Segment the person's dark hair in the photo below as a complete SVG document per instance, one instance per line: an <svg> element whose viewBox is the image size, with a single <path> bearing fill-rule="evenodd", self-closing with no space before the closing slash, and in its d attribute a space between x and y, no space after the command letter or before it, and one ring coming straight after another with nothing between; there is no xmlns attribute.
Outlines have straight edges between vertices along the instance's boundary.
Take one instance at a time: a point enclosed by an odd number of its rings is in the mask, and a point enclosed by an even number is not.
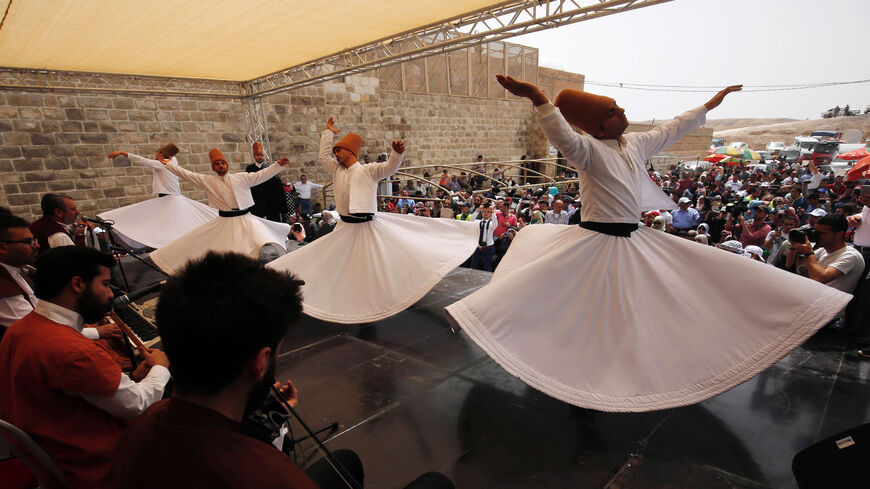
<svg viewBox="0 0 870 489"><path fill-rule="evenodd" d="M0 238L6 239L8 236L7 230L11 228L29 228L29 223L25 219L9 214L10 215L0 214Z"/></svg>
<svg viewBox="0 0 870 489"><path fill-rule="evenodd" d="M300 178L305 177L307 178L307 175L306 174L302 174L301 173Z"/></svg>
<svg viewBox="0 0 870 489"><path fill-rule="evenodd" d="M12 215L12 213L10 209L6 207L2 206L0 206L0 215Z"/></svg>
<svg viewBox="0 0 870 489"><path fill-rule="evenodd" d="M202 258L189 263L177 274L169 278L161 293L156 312L157 325L176 385L180 392L202 395L214 395L234 381L241 373L245 365L261 348L268 347L275 349L290 327L299 317L302 311L300 287L302 283L291 274L264 267L256 260L240 254L210 252ZM216 352L220 357L218 362L214 361Z"/></svg>
<svg viewBox="0 0 870 489"><path fill-rule="evenodd" d="M91 248L70 246L63 246L50 249L41 254L36 261L36 273L34 278L35 290L35 295L40 299L50 300L58 296L74 277L79 277L89 284L100 272L100 266L111 269L116 263L113 256Z"/></svg>
<svg viewBox="0 0 870 489"><path fill-rule="evenodd" d="M818 219L816 226L821 225L829 226L835 234L841 232L845 233L848 228L848 223L846 217L839 214L828 214Z"/></svg>
<svg viewBox="0 0 870 489"><path fill-rule="evenodd" d="M71 198L67 196L49 193L43 196L40 203L43 216L52 216L55 209L65 210L65 205L64 200Z"/></svg>

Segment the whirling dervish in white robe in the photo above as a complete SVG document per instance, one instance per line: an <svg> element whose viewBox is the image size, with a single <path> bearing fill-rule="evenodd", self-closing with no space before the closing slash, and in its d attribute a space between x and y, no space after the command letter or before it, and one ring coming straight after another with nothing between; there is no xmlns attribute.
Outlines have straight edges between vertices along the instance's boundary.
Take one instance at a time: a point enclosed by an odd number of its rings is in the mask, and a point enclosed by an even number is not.
<svg viewBox="0 0 870 489"><path fill-rule="evenodd" d="M464 262L474 251L477 245L478 224L461 221L377 212L377 186L379 181L395 173L403 161L404 145L401 141L393 141L391 154L386 162L364 164L356 161L362 142L360 135L350 133L333 146L333 135L336 131L331 117L320 141L319 162L332 176L336 207L341 220L331 233L268 264L272 268L291 272L304 281L303 291L303 313L325 321L349 324L373 322L395 315L417 302L449 272Z"/></svg>
<svg viewBox="0 0 870 489"><path fill-rule="evenodd" d="M508 372L546 394L577 406L603 411L634 412L670 408L697 403L735 387L772 365L838 315L851 298L849 294L757 261L638 225L641 211L674 207L673 203L648 177L644 164L651 157L704 123L706 112L720 104L725 95L742 87L728 87L708 102L646 132L622 134L628 124L623 111L610 98L564 89L553 104L532 84L500 76L499 80L510 92L533 100L539 124L551 142L578 171L583 199L581 226L545 224L524 227L518 234L487 285L446 308L451 321L458 326ZM518 290L526 291L522 301L504 301ZM743 307L747 298L760 302L757 307ZM577 134L568 122L590 134ZM688 277L716 277L692 281Z"/></svg>
<svg viewBox="0 0 870 489"><path fill-rule="evenodd" d="M112 222L112 237L128 248L139 248L148 247L157 249L174 240L191 230L217 217L218 210L188 198L181 194L178 177L165 168L161 160L168 160L171 164L178 165L176 156L179 151L175 144L170 143L158 149L155 159L150 159L134 154L117 150L109 155L110 160L120 156L126 156L132 164L153 168L152 193L158 197L97 214L100 219Z"/></svg>
<svg viewBox="0 0 870 489"><path fill-rule="evenodd" d="M262 249L267 244L286 253L286 240L291 228L288 224L269 221L250 214L249 209L254 203L250 188L263 182L280 172L290 161L282 157L276 164L256 173L238 172L228 174L228 164L223 154L218 149L211 149L209 155L214 174L208 175L192 172L170 162L164 167L179 177L205 191L210 206L217 209L219 217L197 227L151 253L150 258L161 270L170 275L176 272L189 261L201 257L210 251L223 252L236 252L258 259Z"/></svg>

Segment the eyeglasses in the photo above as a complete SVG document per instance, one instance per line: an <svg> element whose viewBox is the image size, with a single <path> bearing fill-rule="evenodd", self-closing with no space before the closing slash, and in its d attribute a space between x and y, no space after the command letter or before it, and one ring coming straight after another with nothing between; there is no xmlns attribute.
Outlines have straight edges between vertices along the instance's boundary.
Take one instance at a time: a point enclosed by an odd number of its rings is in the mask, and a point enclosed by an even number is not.
<svg viewBox="0 0 870 489"><path fill-rule="evenodd" d="M38 243L37 238L28 238L30 239L14 240L0 240L0 242L7 243L29 244L30 246L34 246Z"/></svg>

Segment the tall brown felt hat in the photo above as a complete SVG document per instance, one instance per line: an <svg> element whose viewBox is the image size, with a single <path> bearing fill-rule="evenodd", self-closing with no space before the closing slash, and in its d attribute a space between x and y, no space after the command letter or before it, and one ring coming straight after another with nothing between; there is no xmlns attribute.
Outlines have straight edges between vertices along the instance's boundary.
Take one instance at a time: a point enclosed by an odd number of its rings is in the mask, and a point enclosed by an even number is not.
<svg viewBox="0 0 870 489"><path fill-rule="evenodd" d="M159 148L158 151L163 155L168 158L172 158L179 153L179 148L175 144L171 142Z"/></svg>
<svg viewBox="0 0 870 489"><path fill-rule="evenodd" d="M223 154L220 150L215 148L216 149L211 149L209 152L209 158L211 163L213 163L219 160L221 160L225 162L227 162L227 161Z"/></svg>
<svg viewBox="0 0 870 489"><path fill-rule="evenodd" d="M609 110L613 107L615 102L612 98L593 94L573 89L563 89L555 99L554 105L559 108L562 114L569 123L592 135L599 130Z"/></svg>
<svg viewBox="0 0 870 489"><path fill-rule="evenodd" d="M252 151L256 152L257 151L263 152L263 146L261 142L257 141L253 143L252 147Z"/></svg>
<svg viewBox="0 0 870 489"><path fill-rule="evenodd" d="M354 154L357 158L361 147L361 138L358 134L352 133L348 133L339 141L332 148L340 147Z"/></svg>

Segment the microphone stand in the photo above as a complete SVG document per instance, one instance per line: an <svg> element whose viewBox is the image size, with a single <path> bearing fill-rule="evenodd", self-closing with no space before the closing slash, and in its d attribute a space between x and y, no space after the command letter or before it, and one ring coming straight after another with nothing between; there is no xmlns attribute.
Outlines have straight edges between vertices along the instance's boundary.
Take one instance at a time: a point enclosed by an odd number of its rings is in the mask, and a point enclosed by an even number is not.
<svg viewBox="0 0 870 489"><path fill-rule="evenodd" d="M284 397L276 387L272 386L271 389L273 394L287 411L292 414L308 434L307 438L309 437L315 440L316 445L325 458L327 462L350 489L364 489L350 474L349 471L338 462L307 424L302 419L298 414L286 401Z"/></svg>
<svg viewBox="0 0 870 489"><path fill-rule="evenodd" d="M125 254L152 269L165 276L166 273L154 265L139 257L135 250L128 249L118 243L115 236L116 231L113 229L114 222L110 221L103 221L100 225L106 227L106 231L109 236L110 246L111 252L118 258L118 267L125 285L124 289L129 291L130 288L123 265L121 261L121 254Z"/></svg>

